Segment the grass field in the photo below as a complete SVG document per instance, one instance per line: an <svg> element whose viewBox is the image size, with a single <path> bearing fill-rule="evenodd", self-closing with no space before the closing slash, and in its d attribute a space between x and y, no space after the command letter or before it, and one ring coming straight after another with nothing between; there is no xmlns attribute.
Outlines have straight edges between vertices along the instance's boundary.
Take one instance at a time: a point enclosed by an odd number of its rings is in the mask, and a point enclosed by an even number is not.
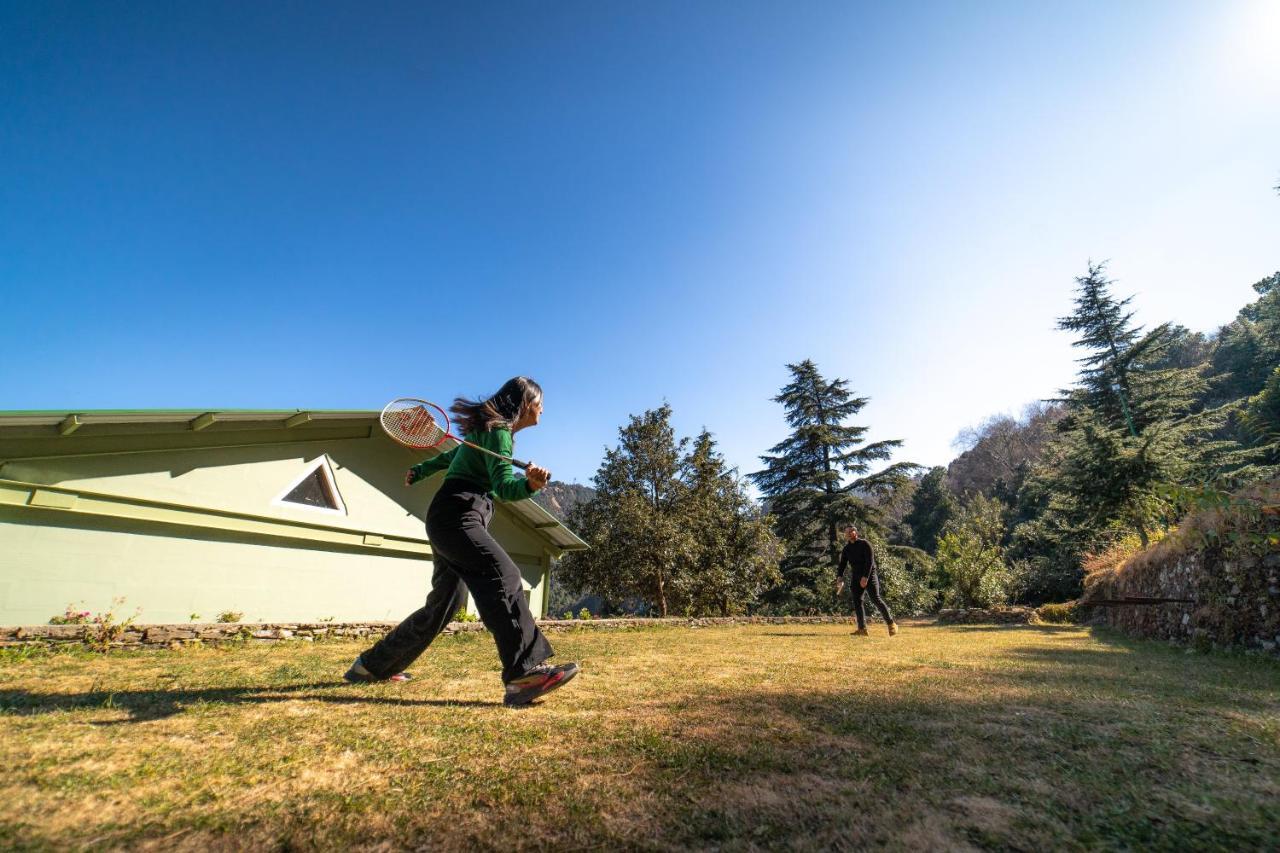
<svg viewBox="0 0 1280 853"><path fill-rule="evenodd" d="M584 672L573 684L528 710L502 708L494 650L487 634L443 637L413 669L419 679L403 685L349 686L337 679L360 647L346 644L248 646L146 653L0 654L0 849L137 847L157 849L277 848L728 848L1160 848L1275 849L1280 846L1280 664L1254 658L1195 654L1076 627L938 627L918 623L896 637L851 638L847 625L804 625L582 632L552 636L561 660L580 659Z"/></svg>

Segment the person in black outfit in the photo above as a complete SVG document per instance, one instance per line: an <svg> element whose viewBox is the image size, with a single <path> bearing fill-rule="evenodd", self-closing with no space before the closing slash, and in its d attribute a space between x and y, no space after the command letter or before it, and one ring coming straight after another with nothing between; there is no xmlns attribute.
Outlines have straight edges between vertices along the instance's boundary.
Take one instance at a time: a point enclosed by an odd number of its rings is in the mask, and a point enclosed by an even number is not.
<svg viewBox="0 0 1280 853"><path fill-rule="evenodd" d="M880 611L887 625L890 636L896 635L898 629L886 604L881 596L873 551L869 542L860 538L856 527L850 524L846 530L847 543L843 548L837 574L837 596L843 592L845 568L849 567L851 575L850 581L858 627L855 636L867 636L865 608L863 599L864 593L869 593L872 602Z"/></svg>
<svg viewBox="0 0 1280 853"><path fill-rule="evenodd" d="M493 635L503 667L504 704L522 705L569 682L579 671L576 662L553 667L545 662L555 653L536 624L524 595L520 570L488 530L494 511L494 501L523 501L545 486L551 474L545 469L530 463L523 479L513 476L511 461L491 456L462 444L412 467L406 475L406 486L445 470L445 479L427 511L426 526L434 564L433 583L425 604L355 660L344 679L355 682L406 680L404 671L430 644L465 603L469 589L485 626ZM508 457L513 450L513 433L538 423L542 410L542 390L532 379L518 377L508 381L497 393L483 402L458 398L450 409L458 418L459 431L470 441Z"/></svg>

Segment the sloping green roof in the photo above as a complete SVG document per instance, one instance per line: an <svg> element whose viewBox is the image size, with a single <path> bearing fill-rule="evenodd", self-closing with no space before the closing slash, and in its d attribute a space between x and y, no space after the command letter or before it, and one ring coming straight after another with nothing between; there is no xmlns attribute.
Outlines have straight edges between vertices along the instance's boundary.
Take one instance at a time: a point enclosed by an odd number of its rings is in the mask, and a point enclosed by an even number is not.
<svg viewBox="0 0 1280 853"><path fill-rule="evenodd" d="M0 411L0 460L93 453L126 453L138 450L139 440L149 444L148 450L183 449L291 441L337 440L345 438L364 438L373 434L380 410L235 409L156 409L148 410L88 410ZM503 504L504 509L514 514L561 550L580 550L589 546L541 506L532 500Z"/></svg>

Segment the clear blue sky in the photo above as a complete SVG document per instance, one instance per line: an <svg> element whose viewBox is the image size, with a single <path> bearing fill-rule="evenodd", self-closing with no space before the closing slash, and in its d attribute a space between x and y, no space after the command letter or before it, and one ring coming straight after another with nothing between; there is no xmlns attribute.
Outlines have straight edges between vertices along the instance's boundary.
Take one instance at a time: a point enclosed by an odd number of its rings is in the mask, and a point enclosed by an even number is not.
<svg viewBox="0 0 1280 853"><path fill-rule="evenodd" d="M710 427L730 461L746 471L786 430L773 396L786 380L785 363L808 357L873 400L863 413L873 439L905 438L904 459L945 464L959 429L1052 393L1075 373L1068 337L1053 330L1088 259L1105 259L1147 323L1171 320L1205 331L1229 320L1252 295L1248 286L1280 265L1280 2L834 3L82 3L0 2L0 408L245 407L375 408L396 395L484 394L515 373L534 375L547 389L545 425L521 435L517 446L567 480L588 481L626 416L669 400L683 433Z"/></svg>

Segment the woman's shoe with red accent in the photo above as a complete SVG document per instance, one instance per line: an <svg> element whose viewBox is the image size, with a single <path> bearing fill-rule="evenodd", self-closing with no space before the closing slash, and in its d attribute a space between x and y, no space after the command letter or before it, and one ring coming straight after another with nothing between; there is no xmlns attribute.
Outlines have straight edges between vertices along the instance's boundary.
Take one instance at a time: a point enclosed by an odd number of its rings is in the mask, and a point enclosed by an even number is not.
<svg viewBox="0 0 1280 853"><path fill-rule="evenodd" d="M560 687L576 676L579 670L578 663L570 663L557 666L551 666L547 664L540 664L521 677L507 683L504 699L504 704L508 706L520 706L529 704L535 699Z"/></svg>

